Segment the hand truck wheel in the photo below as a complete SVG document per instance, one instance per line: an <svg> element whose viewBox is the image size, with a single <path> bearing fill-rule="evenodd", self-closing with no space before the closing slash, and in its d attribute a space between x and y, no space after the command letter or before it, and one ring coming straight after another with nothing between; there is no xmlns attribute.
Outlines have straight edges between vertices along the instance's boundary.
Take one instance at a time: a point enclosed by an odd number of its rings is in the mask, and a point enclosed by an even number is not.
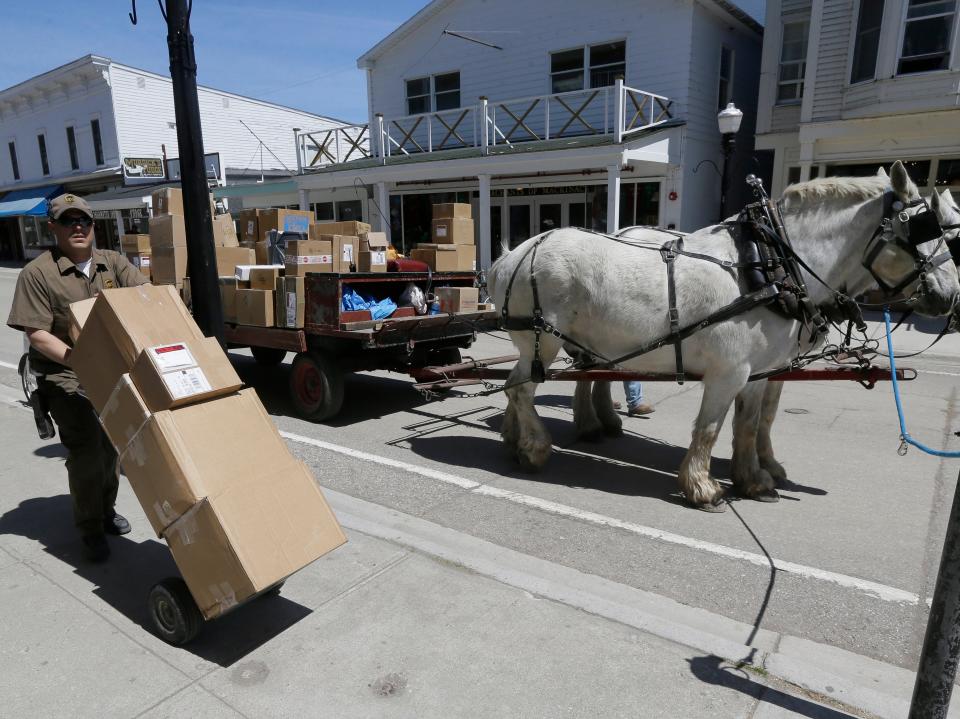
<svg viewBox="0 0 960 719"><path fill-rule="evenodd" d="M172 645L178 646L188 643L198 635L203 623L203 617L184 581L178 577L171 577L163 580L154 585L149 594L149 608L151 619L160 638Z"/></svg>

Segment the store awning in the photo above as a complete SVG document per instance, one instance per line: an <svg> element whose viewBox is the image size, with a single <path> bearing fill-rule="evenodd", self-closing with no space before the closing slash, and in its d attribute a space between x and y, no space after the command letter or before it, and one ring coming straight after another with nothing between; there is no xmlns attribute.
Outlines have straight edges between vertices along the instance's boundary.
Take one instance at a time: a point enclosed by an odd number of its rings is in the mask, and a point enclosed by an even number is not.
<svg viewBox="0 0 960 719"><path fill-rule="evenodd" d="M0 217L25 216L43 216L47 214L47 200L62 192L62 185L55 185L14 191L7 194L0 201Z"/></svg>

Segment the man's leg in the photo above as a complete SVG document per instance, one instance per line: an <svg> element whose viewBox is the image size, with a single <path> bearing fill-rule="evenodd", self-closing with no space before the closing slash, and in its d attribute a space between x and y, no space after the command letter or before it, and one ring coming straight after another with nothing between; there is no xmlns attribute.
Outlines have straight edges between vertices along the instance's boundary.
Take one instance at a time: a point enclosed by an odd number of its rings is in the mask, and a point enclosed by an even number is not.
<svg viewBox="0 0 960 719"><path fill-rule="evenodd" d="M104 520L115 499L117 479L115 470L111 478L105 477L106 461L104 454L105 437L94 410L89 401L79 394L66 392L61 388L44 381L40 386L59 431L61 441L68 450L66 465L73 504L75 526L85 538L103 536ZM111 505L104 506L108 499Z"/></svg>

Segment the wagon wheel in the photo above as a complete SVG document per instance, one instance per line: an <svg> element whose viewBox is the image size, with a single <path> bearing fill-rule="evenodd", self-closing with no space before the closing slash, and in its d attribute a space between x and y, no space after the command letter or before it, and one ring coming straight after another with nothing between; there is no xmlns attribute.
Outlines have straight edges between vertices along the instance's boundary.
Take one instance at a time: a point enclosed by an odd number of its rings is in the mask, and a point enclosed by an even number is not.
<svg viewBox="0 0 960 719"><path fill-rule="evenodd" d="M177 576L162 580L151 589L148 600L150 616L160 638L172 645L183 645L195 638L201 629L203 617L184 581Z"/></svg>
<svg viewBox="0 0 960 719"><path fill-rule="evenodd" d="M342 369L330 358L317 352L297 353L292 365L289 382L290 396L298 416L311 421L322 421L334 417L341 409L344 397L344 378Z"/></svg>
<svg viewBox="0 0 960 719"><path fill-rule="evenodd" d="M280 364L285 358L288 350L270 347L264 347L252 346L251 352L257 364L266 367L272 367Z"/></svg>
<svg viewBox="0 0 960 719"><path fill-rule="evenodd" d="M455 347L447 347L431 351L427 357L427 366L444 366L462 363L462 356L459 348Z"/></svg>

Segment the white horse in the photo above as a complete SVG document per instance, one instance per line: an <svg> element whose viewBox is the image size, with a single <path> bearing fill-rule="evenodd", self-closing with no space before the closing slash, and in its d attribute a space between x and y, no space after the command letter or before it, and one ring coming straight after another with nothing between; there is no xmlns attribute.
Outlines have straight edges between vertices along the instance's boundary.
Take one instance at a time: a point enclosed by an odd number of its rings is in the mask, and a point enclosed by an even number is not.
<svg viewBox="0 0 960 719"><path fill-rule="evenodd" d="M531 318L534 310L531 273L535 273L539 303L545 322L603 358L621 357L669 333L667 273L659 252L627 246L572 227L554 232L546 239L536 236L500 258L491 269L487 280L495 303L502 309L509 289L509 318ZM731 403L737 399L734 433L733 484L742 496L776 502L775 481L786 476L773 454L769 433L782 383L749 380L749 376L786 365L799 352L815 348L808 332L800 333L800 323L760 306L724 322L713 324L682 341L685 371L703 376L704 394L688 451L679 470L679 485L688 501L700 509L722 511L723 488L708 474L712 449ZM882 238L907 240L908 227L899 216L911 218L926 209L912 204L920 195L900 162L896 162L889 178L824 178L790 187L783 197L784 221L796 254L831 287L855 297L876 283L861 261L865 250L878 231ZM552 441L533 406L536 384L530 381L535 355L535 332L510 328L511 338L521 355L507 382L508 403L502 429L503 439L526 469L541 469L551 453ZM682 327L701 320L746 293L735 270L708 261L681 256L676 261L676 301ZM960 293L956 268L949 261L927 269L916 308L925 314L940 315L952 311ZM725 225L713 225L686 236L683 249L732 262L740 261L733 239ZM576 398L582 429L620 430L607 386ZM622 367L639 372L671 373L676 370L674 348L670 345L621 363ZM547 368L563 346L563 340L546 331L540 335L539 358ZM804 272L809 294L816 305L831 305L835 295ZM908 208L885 219L883 195L887 188ZM633 237L659 247L667 238L661 231L638 228ZM933 239L917 246L922 257L942 248Z"/></svg>

